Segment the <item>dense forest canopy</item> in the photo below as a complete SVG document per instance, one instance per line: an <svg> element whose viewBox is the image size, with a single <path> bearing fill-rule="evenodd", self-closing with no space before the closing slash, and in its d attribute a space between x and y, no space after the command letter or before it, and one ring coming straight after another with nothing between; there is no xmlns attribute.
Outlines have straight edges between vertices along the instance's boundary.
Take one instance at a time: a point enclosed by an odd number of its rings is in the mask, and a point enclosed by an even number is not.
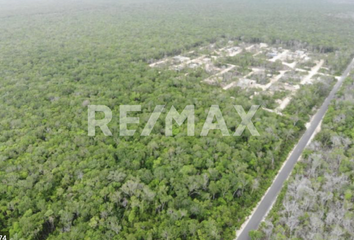
<svg viewBox="0 0 354 240"><path fill-rule="evenodd" d="M156 105L175 106L179 112L187 105L195 105L197 120L206 119L206 110L212 105L220 105L231 133L242 120L236 115L233 105L242 105L247 110L254 104L265 106L275 103L269 96L260 96L250 100L248 94L237 88L226 91L204 84L198 71L187 76L174 71L149 68L148 63L218 41L263 42L290 47L306 48L329 55L327 64L339 71L344 68L354 51L354 20L350 17L354 7L351 2L287 0L185 1L159 0L89 1L0 0L0 182L0 229L8 230L14 239L232 239L235 232L266 190L275 174L305 127L306 121L328 93L330 84L318 83L307 88L302 88L282 116L264 111L258 111L253 121L262 136L253 138L247 131L240 137L222 137L217 131L205 138L186 137L186 125L174 129L174 137L164 137L162 118L150 137L106 137L102 134L92 137L87 137L87 104L105 104L117 113L121 104L142 104L142 124L135 127L140 131ZM118 113L110 124L112 130L118 132ZM196 129L202 128L202 121L197 121Z"/></svg>

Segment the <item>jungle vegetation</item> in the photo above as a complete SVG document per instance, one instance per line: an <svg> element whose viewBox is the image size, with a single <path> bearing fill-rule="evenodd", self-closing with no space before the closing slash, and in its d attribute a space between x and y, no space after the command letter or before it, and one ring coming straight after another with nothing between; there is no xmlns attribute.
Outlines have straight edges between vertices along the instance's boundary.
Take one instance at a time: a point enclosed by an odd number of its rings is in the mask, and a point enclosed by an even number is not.
<svg viewBox="0 0 354 240"><path fill-rule="evenodd" d="M247 130L241 137L223 137L216 131L205 137L187 137L185 125L174 128L173 137L164 137L164 112L150 137L121 137L117 134L107 138L100 132L94 137L87 137L87 104L107 105L115 113L109 126L113 132L119 133L119 105L142 105L141 124L132 127L140 133L156 105L166 105L166 110L174 106L180 113L186 105L195 105L197 131L201 129L203 122L211 105L220 105L231 134L241 122L232 105L242 105L246 111L254 104L266 106L275 102L268 96L259 96L250 101L248 94L238 88L227 91L201 83L202 77L198 72L186 76L174 71L149 68L149 63L167 56L171 56L215 42L233 40L249 42L263 42L294 48L304 48L328 55L326 64L334 74L340 74L352 56L354 43L353 20L342 15L354 10L354 5L321 0L308 1L300 0L247 0L223 1L207 0L178 1L170 0L122 0L42 1L26 0L12 1L0 0L0 229L10 231L11 239L232 239L239 227L266 190L280 166L305 128L304 124L329 91L328 85L315 86L299 91L302 95L289 105L284 117L260 110L253 120L261 136L253 138Z"/></svg>

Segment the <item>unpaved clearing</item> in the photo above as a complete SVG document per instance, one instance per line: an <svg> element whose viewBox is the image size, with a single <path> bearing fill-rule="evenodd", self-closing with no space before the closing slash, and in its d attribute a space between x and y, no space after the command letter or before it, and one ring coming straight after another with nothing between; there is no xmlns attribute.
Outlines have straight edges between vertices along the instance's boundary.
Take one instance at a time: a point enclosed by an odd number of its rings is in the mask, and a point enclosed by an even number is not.
<svg viewBox="0 0 354 240"><path fill-rule="evenodd" d="M280 91L290 91L290 93L282 99L277 100L278 107L273 110L269 109L264 109L264 110L278 114L287 107L298 90L300 85L309 84L313 83L313 77L317 75L326 76L331 76L328 74L319 72L320 68L328 69L323 67L325 60L318 60L313 63L317 64L309 70L306 69L296 68L298 64L304 63L309 60L304 60L304 58L310 59L308 56L307 50L295 52L291 50L280 48L273 48L269 47L265 44L261 44L243 45L235 46L229 43L228 45L219 49L214 49L214 45L211 50L213 53L211 57L205 54L194 59L190 59L182 61L175 65L177 71L178 70L188 67L189 68L202 67L209 73L215 74L201 81L210 84L218 84L222 82L223 75L236 67L236 65L228 64L222 68L218 67L214 64L215 60L229 56L232 57L246 51L251 52L254 57L269 52L274 53L273 58L266 60L272 62L280 61L283 65L282 69L277 76L272 76L267 84L260 84L255 80L252 79L252 75L263 69L251 68L249 73L237 80L228 83L227 85L221 84L222 89L227 90L237 86L239 86L244 89L253 88L253 89L257 88L261 91L267 92L268 90L271 95L276 88ZM289 71L295 71L299 72L300 81L299 85L294 86L285 82L276 83ZM169 59L165 58L160 61L150 64L150 68L160 64L169 63ZM275 88L269 91L273 84L276 84ZM189 54L195 53L194 51L190 51ZM249 97L252 98L255 94Z"/></svg>

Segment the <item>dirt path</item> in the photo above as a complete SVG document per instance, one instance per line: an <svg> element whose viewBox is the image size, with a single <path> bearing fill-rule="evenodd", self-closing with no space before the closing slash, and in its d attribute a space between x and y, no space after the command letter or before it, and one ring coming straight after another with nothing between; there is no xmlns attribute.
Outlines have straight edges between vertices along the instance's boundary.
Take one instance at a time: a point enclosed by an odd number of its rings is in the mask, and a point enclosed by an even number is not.
<svg viewBox="0 0 354 240"><path fill-rule="evenodd" d="M273 113L277 114L281 116L282 116L284 115L280 112L279 111L266 108L262 107L263 110Z"/></svg>
<svg viewBox="0 0 354 240"><path fill-rule="evenodd" d="M237 85L237 82L233 82L227 85L228 86L223 87L223 90L227 90Z"/></svg>
<svg viewBox="0 0 354 240"><path fill-rule="evenodd" d="M257 84L254 85L254 88L261 88L263 92L264 91L270 88L272 84L276 83L278 81L284 76L287 71L285 69L284 71L280 71L280 74L271 79L269 83L265 85ZM233 82L222 88L225 90L232 88L234 86L236 86L237 82ZM259 71L259 69L254 68L252 72L245 76L244 78L246 78L250 76L255 72ZM213 75L216 76L218 75Z"/></svg>
<svg viewBox="0 0 354 240"><path fill-rule="evenodd" d="M230 67L225 69L222 71L204 80L203 81L203 82L212 83L211 80L211 78L217 77L230 71L236 67L235 65L229 65Z"/></svg>
<svg viewBox="0 0 354 240"><path fill-rule="evenodd" d="M308 75L301 81L301 85L308 84L306 83L310 82L311 78L318 73L318 72L324 63L324 60L321 60L316 66L312 68Z"/></svg>
<svg viewBox="0 0 354 240"><path fill-rule="evenodd" d="M295 62L291 63L289 63L283 62L283 65L287 66L293 69L294 69L297 64L296 60Z"/></svg>
<svg viewBox="0 0 354 240"><path fill-rule="evenodd" d="M273 84L280 80L283 77L287 71L285 69L284 71L280 71L280 74L271 79L269 83L265 85L256 84L256 87L258 87L262 89L264 91L270 88L272 85Z"/></svg>
<svg viewBox="0 0 354 240"><path fill-rule="evenodd" d="M182 63L178 66L184 66L191 63L197 62L203 59L206 55L203 55L195 59L192 59L188 61Z"/></svg>
<svg viewBox="0 0 354 240"><path fill-rule="evenodd" d="M286 55L289 51L290 50L285 50L285 51L280 54L279 54L273 58L268 61L274 62L280 59Z"/></svg>
<svg viewBox="0 0 354 240"><path fill-rule="evenodd" d="M281 103L277 109L279 111L281 111L285 109L286 107L290 102L292 98L292 95L289 96L284 99L283 99Z"/></svg>
<svg viewBox="0 0 354 240"><path fill-rule="evenodd" d="M255 46L253 45L250 46L246 48L244 49L248 51L250 50Z"/></svg>
<svg viewBox="0 0 354 240"><path fill-rule="evenodd" d="M231 57L233 57L241 53L242 53L242 49L240 48L238 51L229 55Z"/></svg>
<svg viewBox="0 0 354 240"><path fill-rule="evenodd" d="M148 66L152 67L156 67L154 66L164 63L168 61L168 59L165 59L151 64Z"/></svg>

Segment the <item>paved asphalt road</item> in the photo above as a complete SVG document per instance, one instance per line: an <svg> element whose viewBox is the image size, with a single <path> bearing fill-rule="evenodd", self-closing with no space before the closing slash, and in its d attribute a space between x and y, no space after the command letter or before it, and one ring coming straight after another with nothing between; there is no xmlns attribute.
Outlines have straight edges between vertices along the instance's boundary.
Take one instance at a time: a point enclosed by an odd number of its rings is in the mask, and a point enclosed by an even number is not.
<svg viewBox="0 0 354 240"><path fill-rule="evenodd" d="M345 79L349 74L354 65L354 59L353 59L338 82L337 82L319 110L318 111L312 121L310 127L306 131L299 141L297 145L285 164L281 171L277 176L275 180L266 194L251 217L247 224L241 233L236 239L239 240L250 240L249 232L258 228L259 225L268 211L272 204L274 202L284 183L290 174L294 166L301 155L309 140L323 118L325 114L328 109L330 103L333 98Z"/></svg>

